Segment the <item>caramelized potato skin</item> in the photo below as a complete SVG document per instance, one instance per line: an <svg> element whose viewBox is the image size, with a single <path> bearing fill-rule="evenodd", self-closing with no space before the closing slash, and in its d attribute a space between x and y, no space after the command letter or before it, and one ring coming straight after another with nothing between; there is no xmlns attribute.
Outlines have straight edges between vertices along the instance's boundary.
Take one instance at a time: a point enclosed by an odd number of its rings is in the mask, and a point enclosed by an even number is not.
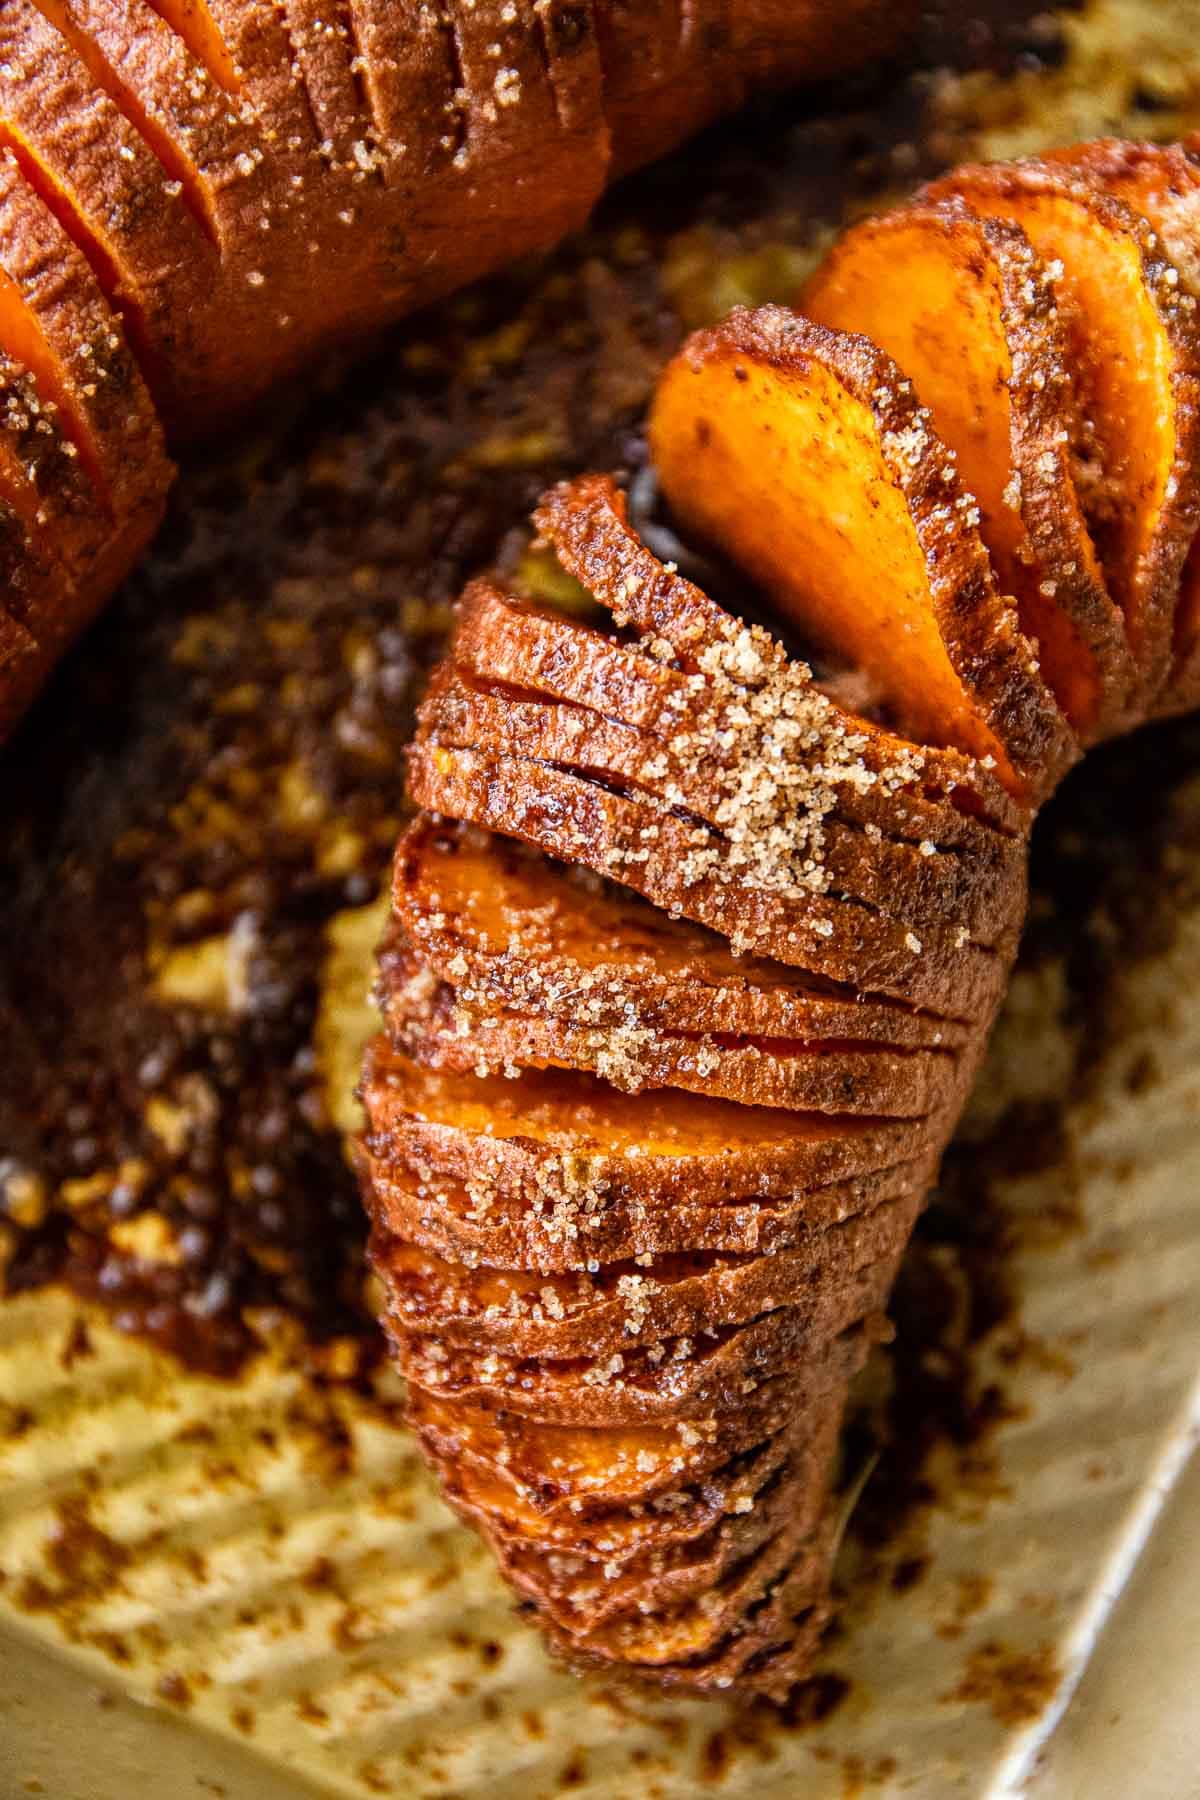
<svg viewBox="0 0 1200 1800"><path fill-rule="evenodd" d="M833 73L894 46L916 23L916 1L852 0L833 28L827 8L809 0L784 9L767 0L699 0L683 17L675 4L630 7L607 0L453 0L441 8L399 0L353 0L332 9L313 0L6 0L0 11L0 150L17 161L16 184L51 213L62 241L49 247L27 217L3 219L5 241L52 286L72 287L76 258L87 265L107 331L127 345L146 418L140 444L90 466L93 484L71 516L94 547L85 564L55 558L60 504L13 571L16 587L36 593L44 624L0 670L0 737L10 727L64 648L138 555L160 515L173 474L162 449L226 430L237 414L328 346L370 335L405 313L580 228L608 182L736 105L752 85ZM46 361L21 323L19 297L0 286L0 352L23 365L50 403L90 342L95 306L81 303L64 315L65 343ZM109 509L106 480L125 506Z"/></svg>
<svg viewBox="0 0 1200 1800"><path fill-rule="evenodd" d="M614 621L607 630L472 583L445 663L429 688L410 762L410 795L424 810L396 851L392 925L379 957L383 1033L367 1057L360 1164L388 1330L410 1388L413 1424L453 1506L480 1532L553 1643L574 1661L697 1692L732 1686L779 1697L807 1667L828 1615L836 1448L848 1381L869 1353L907 1237L980 1057L1010 964L1024 903L1024 855L1035 810L1087 745L1200 697L1195 481L1196 324L1186 226L1196 184L1181 153L1099 146L1053 164L962 171L928 198L852 230L805 291L817 322L769 307L693 336L663 374L651 417L651 444L675 520L729 557L879 698L874 718L856 717L811 671L650 553L608 477L561 483L535 511L541 541Z"/></svg>

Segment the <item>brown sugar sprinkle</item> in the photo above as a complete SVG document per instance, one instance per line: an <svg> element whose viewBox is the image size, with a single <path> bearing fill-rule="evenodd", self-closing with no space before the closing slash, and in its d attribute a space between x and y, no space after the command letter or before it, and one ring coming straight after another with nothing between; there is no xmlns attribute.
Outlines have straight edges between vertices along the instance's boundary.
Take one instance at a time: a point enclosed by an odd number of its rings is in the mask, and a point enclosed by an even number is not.
<svg viewBox="0 0 1200 1800"><path fill-rule="evenodd" d="M819 688L809 664L789 658L765 628L726 618L716 638L695 652L697 671L690 678L696 707L662 752L645 762L643 775L660 786L661 796L641 795L645 802L663 813L688 812L687 790L671 771L711 777L719 796L714 818L723 843L705 825L697 828L693 847L679 868L688 887L710 878L794 897L829 891L829 875L822 862L825 820L837 809L840 790L897 792L914 784L926 763L920 748L899 744L883 764L865 757L870 740L849 714ZM641 635L642 650L657 661L674 661L677 648L661 636ZM623 848L612 854L613 869L648 857L649 851ZM618 627L629 622L627 613L613 614Z"/></svg>

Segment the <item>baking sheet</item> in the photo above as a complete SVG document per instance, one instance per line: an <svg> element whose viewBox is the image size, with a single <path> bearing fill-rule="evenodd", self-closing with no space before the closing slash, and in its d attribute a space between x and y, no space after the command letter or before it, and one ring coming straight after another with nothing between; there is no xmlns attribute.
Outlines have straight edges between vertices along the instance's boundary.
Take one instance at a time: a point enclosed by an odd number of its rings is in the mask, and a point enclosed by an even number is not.
<svg viewBox="0 0 1200 1800"><path fill-rule="evenodd" d="M397 1421L387 1379L370 1395L312 1381L281 1326L275 1347L236 1385L188 1374L63 1293L22 1296L0 1307L0 1795L45 1791L62 1800L148 1793L488 1795L685 1796L706 1785L725 1793L991 1795L1021 1792L1196 1435L1200 1274L1200 1007L1200 908L1179 907L1174 940L1106 992L1116 1030L1065 1114L1057 1159L991 1196L1016 1223L1018 1310L973 1352L976 1386L1002 1385L1007 1413L981 1447L942 1448L932 1505L864 1571L862 1546L846 1544L847 1613L802 1717L781 1723L718 1703L681 1706L578 1680L551 1664L495 1577L485 1552L447 1515ZM1147 126L1128 112L1130 67L1156 102L1153 127L1163 136L1196 117L1195 7L1107 3L1068 21L1074 52L1050 75L948 81L940 102L956 147L1000 154L1054 139ZM1020 976L983 1085L986 1105L1057 1098L1079 1057L1052 967ZM328 1082L344 1109L367 1015L359 972L379 914L347 910L331 929L320 1049Z"/></svg>

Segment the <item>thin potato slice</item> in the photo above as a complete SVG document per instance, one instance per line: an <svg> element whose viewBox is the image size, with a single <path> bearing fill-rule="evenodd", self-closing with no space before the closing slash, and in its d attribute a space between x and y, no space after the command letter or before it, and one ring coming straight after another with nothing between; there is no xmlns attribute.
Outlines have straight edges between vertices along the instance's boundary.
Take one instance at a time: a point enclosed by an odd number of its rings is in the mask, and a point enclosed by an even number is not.
<svg viewBox="0 0 1200 1800"><path fill-rule="evenodd" d="M585 1216L573 1239L558 1230L552 1205L477 1186L428 1170L424 1176L392 1158L379 1159L359 1150L360 1172L368 1211L384 1232L454 1262L555 1273L602 1270L609 1264L678 1253L682 1245L692 1254L776 1254L803 1246L813 1234L902 1195L928 1191L937 1170L934 1151L888 1169L812 1188L791 1199L748 1199L708 1205L678 1201L665 1205L630 1194L608 1197Z"/></svg>
<svg viewBox="0 0 1200 1800"><path fill-rule="evenodd" d="M594 1073L626 1093L668 1087L755 1105L871 1117L925 1118L962 1103L971 1070L946 1051L920 1048L901 1050L849 1040L729 1039L702 1033L685 1036L627 1020L604 1026L505 1008L482 1014L461 1004L451 985L429 981L429 973L407 950L392 957L382 993L385 1023L393 1042L430 1067L483 1074L495 1070L573 1068Z"/></svg>
<svg viewBox="0 0 1200 1800"><path fill-rule="evenodd" d="M829 331L778 307L734 312L719 327L693 336L663 374L651 414L651 440L663 488L682 524L732 555L806 631L867 674L914 742L952 745L993 764L1014 793L1034 800L1048 791L1076 758L1079 746L1042 677L1011 603L1000 596L977 525L977 507L900 370L864 339Z"/></svg>
<svg viewBox="0 0 1200 1800"><path fill-rule="evenodd" d="M724 1476L731 1459L758 1452L774 1437L836 1396L861 1366L865 1353L861 1333L854 1333L832 1348L824 1366L758 1385L735 1413L664 1424L630 1424L616 1427L567 1426L537 1421L513 1412L456 1405L415 1387L408 1397L409 1421L436 1462L463 1470L469 1499L489 1511L493 1524L503 1519L517 1536L523 1528L558 1544L575 1519L585 1545L624 1544L640 1518L655 1528L671 1515L678 1494L690 1501L712 1484L724 1491Z"/></svg>
<svg viewBox="0 0 1200 1800"><path fill-rule="evenodd" d="M1089 505L1089 519L1111 592L1123 610L1140 677L1137 705L1143 715L1168 673L1182 565L1196 524L1200 490L1200 344L1194 308L1154 232L1136 212L1060 162L1031 162L960 169L930 190L935 195L959 194L979 214L1019 223L1054 277L1067 315L1070 361L1082 405L1095 431L1102 476Z"/></svg>
<svg viewBox="0 0 1200 1800"><path fill-rule="evenodd" d="M11 0L0 12L0 140L12 149L25 176L87 258L111 306L120 314L132 349L158 405L173 419L188 410L185 371L199 359L194 337L201 328L194 309L178 306L177 285L186 270L199 282L214 278L216 250L178 194L171 190L160 163L144 139L30 0Z"/></svg>
<svg viewBox="0 0 1200 1800"><path fill-rule="evenodd" d="M68 446L118 530L139 522L147 538L156 524L169 475L158 418L121 330L86 262L37 193L24 180L11 153L0 154L0 345L11 361L24 367L33 379L43 409L54 409Z"/></svg>
<svg viewBox="0 0 1200 1800"><path fill-rule="evenodd" d="M727 1034L770 1038L847 1037L897 1046L959 1048L969 1036L964 1026L891 1002L873 1002L774 963L733 956L724 940L509 841L468 828L438 827L421 817L408 828L396 850L392 914L403 937L444 980L454 981L464 1002L478 1009L509 1005L575 1020L581 1013L600 1026L630 1020L670 1032ZM385 983L400 941L394 931L378 953Z"/></svg>
<svg viewBox="0 0 1200 1800"><path fill-rule="evenodd" d="M980 861L926 839L919 847L888 834L889 798L885 783L876 788L864 831L837 817L837 794L843 788L861 795L866 772L855 733L825 733L793 749L787 774L776 773L784 750L755 730L714 756L705 730L680 731L668 746L585 709L483 690L442 668L431 681L420 715L422 739L431 745L468 750L481 756L544 761L583 778L598 778L644 807L677 817L683 812L710 828L721 841L732 879L740 868L748 888L765 880L782 892L787 874L792 889L854 900L913 928L952 923L986 946L1011 934L1024 916L1023 848L1011 842L988 843Z"/></svg>
<svg viewBox="0 0 1200 1800"><path fill-rule="evenodd" d="M1012 944L977 946L964 925L924 926L920 934L861 904L809 891L749 886L716 832L541 762L493 757L418 741L409 759L410 794L427 811L477 824L583 866L633 889L666 910L724 934L738 951L751 952L846 983L867 994L889 996L960 1020L985 1015L1003 989Z"/></svg>
<svg viewBox="0 0 1200 1800"><path fill-rule="evenodd" d="M913 205L861 223L844 235L804 289L799 304L819 324L864 334L890 355L911 379L940 436L956 454L960 477L979 502L981 535L989 550L1002 592L1016 596L1022 630L1037 644L1040 669L1083 742L1105 735L1125 714L1136 677L1121 614L1108 593L1074 484L1073 455L1082 440L1054 289L1023 231L1005 220L979 217L959 200Z"/></svg>
<svg viewBox="0 0 1200 1800"><path fill-rule="evenodd" d="M837 1118L752 1107L670 1091L626 1095L581 1072L526 1072L517 1080L424 1070L379 1038L369 1050L363 1091L370 1123L366 1147L373 1156L397 1155L423 1178L441 1176L541 1203L549 1230L565 1243L586 1243L589 1215L621 1202L668 1208L680 1202L710 1206L748 1197L786 1199L924 1156L940 1145L935 1128L920 1122Z"/></svg>
<svg viewBox="0 0 1200 1800"><path fill-rule="evenodd" d="M601 1358L541 1359L471 1351L457 1346L449 1352L436 1339L394 1328L386 1310L383 1318L407 1382L439 1397L466 1404L524 1414L545 1423L598 1427L702 1417L733 1411L758 1384L800 1370L820 1370L831 1338L863 1326L869 1338L887 1334L882 1315L907 1236L905 1232L893 1255L847 1276L844 1282L696 1345L688 1338L666 1339L646 1350L636 1347Z"/></svg>
<svg viewBox="0 0 1200 1800"><path fill-rule="evenodd" d="M243 84L234 56L214 19L206 0L149 0L154 9L184 42L190 52L216 82L230 94L238 94ZM243 7L243 13L250 12L249 8Z"/></svg>
<svg viewBox="0 0 1200 1800"><path fill-rule="evenodd" d="M1200 300L1200 168L1186 146L1128 142L1109 139L1073 146L1049 153L1049 160L1068 166L1074 177L1115 197L1148 222L1160 240L1189 297ZM1173 670L1153 706L1156 717L1187 710L1200 702L1200 540L1194 532L1182 575L1173 631Z"/></svg>
<svg viewBox="0 0 1200 1800"><path fill-rule="evenodd" d="M358 61L358 52L348 0L282 0L282 13L294 53L295 66L322 142L337 158L354 160L354 142L365 146L371 135L371 118Z"/></svg>
<svg viewBox="0 0 1200 1800"><path fill-rule="evenodd" d="M465 590L453 641L453 661L460 674L477 685L498 685L518 695L564 701L652 737L665 751L681 733L706 740L709 756L717 767L727 767L743 733L731 725L748 696L739 685L705 681L564 615L523 604L485 581L474 581ZM1013 854L1014 844L998 845L996 839L1022 837L1028 820L987 773L955 752L925 749L919 752L870 722L847 714L830 704L826 725L857 739L857 779L837 783L834 814L851 822L878 824L897 839L968 849L980 857ZM619 511L620 494L607 482L574 483L563 506L570 519L582 513L618 542L629 533Z"/></svg>

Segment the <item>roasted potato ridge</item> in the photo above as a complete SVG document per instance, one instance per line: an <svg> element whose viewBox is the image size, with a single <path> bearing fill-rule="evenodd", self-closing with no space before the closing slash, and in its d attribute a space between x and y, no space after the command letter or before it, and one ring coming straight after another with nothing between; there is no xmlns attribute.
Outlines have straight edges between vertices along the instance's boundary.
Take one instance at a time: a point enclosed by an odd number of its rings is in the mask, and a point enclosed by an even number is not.
<svg viewBox="0 0 1200 1800"><path fill-rule="evenodd" d="M857 1273L894 1248L898 1230L911 1231L921 1200L911 1191L822 1232L814 1231L794 1250L747 1257L712 1256L701 1253L668 1254L645 1266L603 1271L595 1277L455 1265L393 1237L377 1236L372 1257L387 1281L389 1318L395 1327L423 1336L438 1335L444 1344L549 1359L591 1357L742 1324L777 1308L805 1302L816 1287ZM579 1291L585 1279L591 1292Z"/></svg>
<svg viewBox="0 0 1200 1800"><path fill-rule="evenodd" d="M1200 298L1200 170L1195 159L1196 138L1183 145L1164 145L1108 139L1050 151L1048 160L1068 166L1073 176L1121 201L1146 220L1158 236L1187 293L1194 299ZM1174 622L1172 672L1153 706L1156 717L1187 710L1200 702L1200 541L1194 532L1182 575Z"/></svg>
<svg viewBox="0 0 1200 1800"><path fill-rule="evenodd" d="M471 1456L451 1453L445 1465L451 1500L460 1515L483 1529L499 1554L506 1556L532 1551L540 1555L568 1555L585 1561L610 1560L621 1566L647 1554L689 1544L709 1533L727 1514L739 1514L797 1452L798 1440L803 1439L804 1453L812 1457L821 1440L808 1434L806 1422L793 1420L697 1479L662 1496L597 1513L554 1518L522 1502L510 1481L493 1476Z"/></svg>
<svg viewBox="0 0 1200 1800"><path fill-rule="evenodd" d="M210 323L204 310L177 304L180 280L201 284L217 279L217 254L144 138L30 0L11 0L0 12L0 138L13 148L25 173L88 259L110 303L120 314L132 349L155 400L167 417L179 417L189 406L186 371L205 360Z"/></svg>
<svg viewBox="0 0 1200 1800"><path fill-rule="evenodd" d="M735 1568L700 1601L690 1601L647 1615L623 1616L607 1624L562 1634L572 1641L574 1653L598 1662L609 1659L629 1666L657 1669L658 1665L689 1665L712 1657L728 1645L721 1666L724 1673L731 1663L739 1669L757 1644L757 1634L749 1619L777 1582L785 1587L794 1604L801 1596L817 1598L828 1579L828 1550L824 1539L797 1521L784 1525L752 1558Z"/></svg>
<svg viewBox="0 0 1200 1800"><path fill-rule="evenodd" d="M732 555L806 631L872 677L914 742L951 745L995 764L1002 779L1022 800L1043 798L1078 756L1079 745L1039 671L1033 649L1020 631L1013 603L1000 595L976 521L977 507L901 370L866 340L804 321L783 307L735 310L721 325L691 337L660 379L651 412L651 442L663 488L683 525Z"/></svg>
<svg viewBox="0 0 1200 1800"><path fill-rule="evenodd" d="M503 1572L517 1590L535 1601L563 1630L587 1637L629 1615L676 1608L706 1593L725 1579L732 1569L763 1548L799 1510L807 1512L814 1527L820 1517L820 1489L813 1484L811 1467L802 1461L799 1468L786 1467L764 1493L755 1495L745 1511L725 1515L702 1537L648 1549L622 1562L612 1557L577 1560L566 1553L524 1541L510 1546L496 1533L488 1533Z"/></svg>
<svg viewBox="0 0 1200 1800"><path fill-rule="evenodd" d="M433 678L419 714L422 740L491 757L544 761L586 779L598 776L643 805L686 812L720 835L736 858L740 794L756 780L754 766L740 763L735 751L722 760L708 758L702 733L681 754L632 728L567 703L548 703L477 688L443 666ZM1023 846L999 839L979 863L962 851L941 849L928 838L920 847L888 835L889 798L880 791L874 803L862 806L870 833L821 810L826 800L818 799L803 847L826 885L811 889L859 901L907 926L954 924L986 947L1020 929L1025 899ZM821 744L794 756L795 766L812 765L815 786L825 787ZM776 808L781 833L787 829L795 802L783 798ZM753 885L754 868L747 868L746 882ZM787 854L786 844L777 852L780 864ZM852 779L846 779L848 792L858 792Z"/></svg>
<svg viewBox="0 0 1200 1800"><path fill-rule="evenodd" d="M869 1334L883 1331L882 1314L906 1238L874 1265L850 1272L838 1289L818 1293L720 1334L698 1347L685 1338L664 1342L661 1361L635 1346L602 1359L540 1359L476 1353L456 1345L450 1353L433 1339L394 1327L385 1310L384 1321L407 1381L445 1399L526 1414L543 1422L589 1426L619 1426L675 1418L683 1421L736 1409L755 1384L802 1368L811 1374L822 1366L832 1338L865 1322Z"/></svg>
<svg viewBox="0 0 1200 1800"><path fill-rule="evenodd" d="M52 408L60 424L68 460L76 460L117 532L138 524L148 538L161 512L161 497L170 474L158 418L118 320L113 315L88 265L39 194L25 181L11 150L0 153L0 343L12 362L27 369L45 413Z"/></svg>
<svg viewBox="0 0 1200 1800"><path fill-rule="evenodd" d="M280 12L292 47L295 71L311 113L317 136L334 161L353 159L353 143L367 144L373 135L373 122L362 71L363 63L356 38L350 0L281 0Z"/></svg>
<svg viewBox="0 0 1200 1800"><path fill-rule="evenodd" d="M377 1160L395 1156L420 1176L487 1184L504 1193L580 1209L622 1201L669 1207L681 1202L701 1206L748 1199L789 1199L820 1186L883 1171L941 1148L937 1129L926 1122L831 1117L746 1107L669 1090L627 1095L582 1072L526 1072L517 1080L423 1070L379 1037L368 1052L363 1091L369 1122L367 1149Z"/></svg>
<svg viewBox="0 0 1200 1800"><path fill-rule="evenodd" d="M820 1369L809 1366L756 1386L733 1412L658 1423L631 1421L616 1425L563 1425L510 1411L451 1402L415 1386L408 1395L409 1419L432 1461L514 1493L513 1529L522 1516L532 1529L569 1530L576 1523L589 1542L625 1524L629 1507L642 1506L648 1518L671 1507L655 1508L655 1501L712 1480L719 1484L730 1460L758 1449L784 1429L806 1429L796 1421L813 1421L832 1395L836 1401L865 1358L863 1335L859 1330L831 1349Z"/></svg>
<svg viewBox="0 0 1200 1800"><path fill-rule="evenodd" d="M958 1019L986 1016L1002 989L1015 940L994 947L974 944L965 925L924 925L920 935L861 903L798 890L796 895L743 884L740 870L730 867L722 838L705 828L568 771L530 760L503 758L417 741L409 760L409 791L417 805L430 812L482 826L609 877L663 908L725 935L736 948L810 971L873 996L886 996ZM697 871L697 852L705 852L704 869Z"/></svg>
<svg viewBox="0 0 1200 1800"><path fill-rule="evenodd" d="M932 1148L926 1154L882 1171L803 1191L794 1197L703 1205L678 1201L666 1206L630 1194L608 1199L588 1216L577 1237L565 1240L556 1230L553 1216L540 1213L534 1204L504 1195L488 1195L486 1210L460 1182L430 1172L425 1179L396 1159L380 1160L366 1156L361 1170L368 1210L385 1231L455 1262L476 1259L492 1267L520 1267L552 1274L688 1250L693 1253L774 1254L803 1245L812 1234L904 1193L927 1192L936 1174L937 1155Z"/></svg>
<svg viewBox="0 0 1200 1800"><path fill-rule="evenodd" d="M426 992L426 971L410 958L408 982L400 981L385 1004L385 1023L395 1045L428 1066L462 1072L554 1068L592 1072L626 1092L668 1087L752 1105L847 1115L925 1119L962 1103L973 1068L948 1052L918 1048L906 1049L839 1041L716 1041L706 1034L674 1035L652 1028L594 1026L512 1009L483 1014L456 1004L454 990L444 983L432 996Z"/></svg>
<svg viewBox="0 0 1200 1800"><path fill-rule="evenodd" d="M980 215L1018 222L1047 266L1053 265L1067 317L1070 362L1084 410L1093 425L1103 466L1102 490L1089 507L1089 519L1111 593L1121 607L1140 674L1134 717L1145 717L1168 672L1182 565L1196 527L1200 494L1200 340L1193 300L1144 217L1062 163L1035 161L961 168L930 189L932 196L959 195Z"/></svg>
<svg viewBox="0 0 1200 1800"><path fill-rule="evenodd" d="M1075 487L1073 464L1083 438L1054 287L1022 229L1006 220L979 216L960 200L911 205L861 223L842 237L800 294L799 307L820 324L861 333L887 352L911 379L940 436L956 454L960 477L979 502L981 535L991 555L1001 591L1016 596L1021 628L1036 646L1041 670L1077 734L1085 744L1109 734L1125 718L1137 678L1121 614L1109 594Z"/></svg>
<svg viewBox="0 0 1200 1800"><path fill-rule="evenodd" d="M626 892L573 873L566 867L510 841L468 828L439 827L419 816L397 846L393 885L393 927L378 952L383 984L406 939L444 980L454 981L464 1002L475 1007L534 1004L548 1016L613 1024L633 1018L667 1032L732 1034L774 1038L843 1037L892 1045L959 1049L971 1036L963 1026L891 1001L873 1002L770 961L734 957L722 938L660 912Z"/></svg>
<svg viewBox="0 0 1200 1800"><path fill-rule="evenodd" d="M561 700L647 734L667 747L681 732L707 735L716 767L728 764L729 708L745 700L739 689L729 702L718 697L708 684L574 619L515 600L484 580L469 583L459 610L451 654L456 668L477 685L497 684L529 698ZM898 785L899 758L912 759L912 747L868 720L842 713L845 728L862 740L861 762L874 782L862 789L844 782L838 789L836 815L852 822L878 824L899 841L934 841L939 847L968 849L980 858L1012 856L1028 827L1028 818L976 764L948 750L922 750L909 787Z"/></svg>

